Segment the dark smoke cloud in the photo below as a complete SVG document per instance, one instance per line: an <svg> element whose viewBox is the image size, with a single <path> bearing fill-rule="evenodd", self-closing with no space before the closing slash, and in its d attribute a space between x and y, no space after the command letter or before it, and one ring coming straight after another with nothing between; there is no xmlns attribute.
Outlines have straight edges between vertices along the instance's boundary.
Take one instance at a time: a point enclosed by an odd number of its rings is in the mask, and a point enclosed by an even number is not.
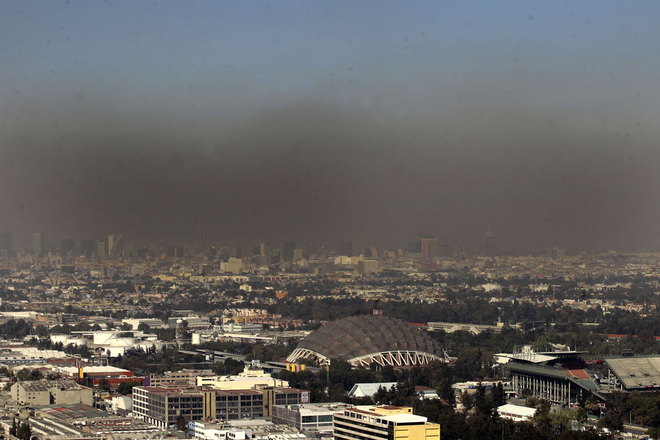
<svg viewBox="0 0 660 440"><path fill-rule="evenodd" d="M321 105L302 105L271 109L232 125L210 122L197 126L141 120L129 121L95 111L73 123L6 130L0 137L0 229L9 229L25 243L31 231L42 231L54 238L91 236L96 234L123 233L136 242L196 240L198 220L206 219L209 240L219 244L250 246L260 241L334 242L349 238L359 243L401 247L424 233L433 233L443 242L470 250L483 247L485 230L492 229L498 246L513 252L539 252L554 245L571 249L658 249L658 195L660 152L649 140L652 135L642 127L622 128L586 115L565 113L543 114L532 109L462 109L447 117L393 115Z"/></svg>

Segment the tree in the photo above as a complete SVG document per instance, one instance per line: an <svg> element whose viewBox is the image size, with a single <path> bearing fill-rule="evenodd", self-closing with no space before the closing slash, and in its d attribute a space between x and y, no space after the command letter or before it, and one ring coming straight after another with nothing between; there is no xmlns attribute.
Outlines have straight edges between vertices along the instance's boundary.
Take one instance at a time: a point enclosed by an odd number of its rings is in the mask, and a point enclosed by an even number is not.
<svg viewBox="0 0 660 440"><path fill-rule="evenodd" d="M498 408L506 403L506 398L503 386L501 382L496 385L492 387L491 394L492 405L494 409Z"/></svg>
<svg viewBox="0 0 660 440"><path fill-rule="evenodd" d="M491 415L492 413L491 405L485 393L485 388L480 384L477 388L475 395L475 407L476 411L485 415Z"/></svg>
<svg viewBox="0 0 660 440"><path fill-rule="evenodd" d="M461 393L460 399L462 404L464 408L464 412L466 413L468 412L474 407L475 401L472 395L468 393L467 389L465 392Z"/></svg>
<svg viewBox="0 0 660 440"><path fill-rule="evenodd" d="M32 434L30 425L26 422L22 422L24 423L21 423L16 432L16 437L22 440L30 440L31 434Z"/></svg>
<svg viewBox="0 0 660 440"><path fill-rule="evenodd" d="M561 410L559 411L550 412L549 415L550 424L553 429L554 435L560 435L564 432L569 430L572 422L576 417L576 412L571 410Z"/></svg>
<svg viewBox="0 0 660 440"><path fill-rule="evenodd" d="M48 335L48 331L45 326L41 325L39 325L35 327L35 332L38 336L43 337L47 337Z"/></svg>
<svg viewBox="0 0 660 440"><path fill-rule="evenodd" d="M179 430L186 432L188 431L188 422L185 416L181 414L177 419L176 425Z"/></svg>
<svg viewBox="0 0 660 440"><path fill-rule="evenodd" d="M131 382L124 382L120 383L117 389L117 392L123 395L127 395L132 393L132 390L134 386L140 386L141 382L137 381L133 381Z"/></svg>
<svg viewBox="0 0 660 440"><path fill-rule="evenodd" d="M385 387L381 385L377 390L373 397L374 401L381 404L389 404L388 395L388 391Z"/></svg>
<svg viewBox="0 0 660 440"><path fill-rule="evenodd" d="M108 391L111 389L111 386L109 382L106 378L101 378L99 382L99 388L103 390Z"/></svg>
<svg viewBox="0 0 660 440"><path fill-rule="evenodd" d="M437 390L439 396L449 404L453 406L455 402L455 392L452 386L450 378L443 378L440 382L440 384Z"/></svg>
<svg viewBox="0 0 660 440"><path fill-rule="evenodd" d="M37 381L43 379L43 374L40 370L36 369L31 369L25 368L16 373L16 376L19 380L24 381Z"/></svg>

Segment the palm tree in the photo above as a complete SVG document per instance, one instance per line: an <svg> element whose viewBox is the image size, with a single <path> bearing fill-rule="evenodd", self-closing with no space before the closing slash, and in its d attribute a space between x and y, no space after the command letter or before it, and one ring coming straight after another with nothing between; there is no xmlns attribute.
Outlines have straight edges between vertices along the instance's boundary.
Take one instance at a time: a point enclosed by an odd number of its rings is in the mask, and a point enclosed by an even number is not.
<svg viewBox="0 0 660 440"><path fill-rule="evenodd" d="M594 412L600 409L600 407L596 399L593 395L590 395L585 401L584 407L589 413L594 414Z"/></svg>

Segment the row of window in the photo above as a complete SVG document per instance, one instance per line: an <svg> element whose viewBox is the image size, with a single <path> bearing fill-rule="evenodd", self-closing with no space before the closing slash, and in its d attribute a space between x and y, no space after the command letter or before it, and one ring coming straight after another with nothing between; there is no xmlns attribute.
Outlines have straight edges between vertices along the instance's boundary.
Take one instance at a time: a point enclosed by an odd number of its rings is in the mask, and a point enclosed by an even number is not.
<svg viewBox="0 0 660 440"><path fill-rule="evenodd" d="M318 422L332 422L333 420L333 415L321 415L317 416L302 416L302 423L309 423Z"/></svg>

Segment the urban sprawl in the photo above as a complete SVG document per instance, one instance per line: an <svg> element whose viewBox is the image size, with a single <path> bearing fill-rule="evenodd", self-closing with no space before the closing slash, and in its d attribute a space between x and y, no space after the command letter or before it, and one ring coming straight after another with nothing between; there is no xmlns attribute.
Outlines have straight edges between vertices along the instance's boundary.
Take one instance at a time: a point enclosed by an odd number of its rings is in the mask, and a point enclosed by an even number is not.
<svg viewBox="0 0 660 440"><path fill-rule="evenodd" d="M469 254L426 234L403 249L357 248L349 240L329 245L262 243L249 249L208 246L203 227L196 245L133 246L120 235L48 243L42 233L33 233L31 247L17 248L9 231L0 235L0 361L3 390L0 394L0 434L3 438L72 440L189 438L223 440L294 440L298 439L391 440L570 438L657 438L660 434L660 253L570 252L555 247L542 255L506 255L495 247L493 233L486 233L484 249Z"/></svg>

